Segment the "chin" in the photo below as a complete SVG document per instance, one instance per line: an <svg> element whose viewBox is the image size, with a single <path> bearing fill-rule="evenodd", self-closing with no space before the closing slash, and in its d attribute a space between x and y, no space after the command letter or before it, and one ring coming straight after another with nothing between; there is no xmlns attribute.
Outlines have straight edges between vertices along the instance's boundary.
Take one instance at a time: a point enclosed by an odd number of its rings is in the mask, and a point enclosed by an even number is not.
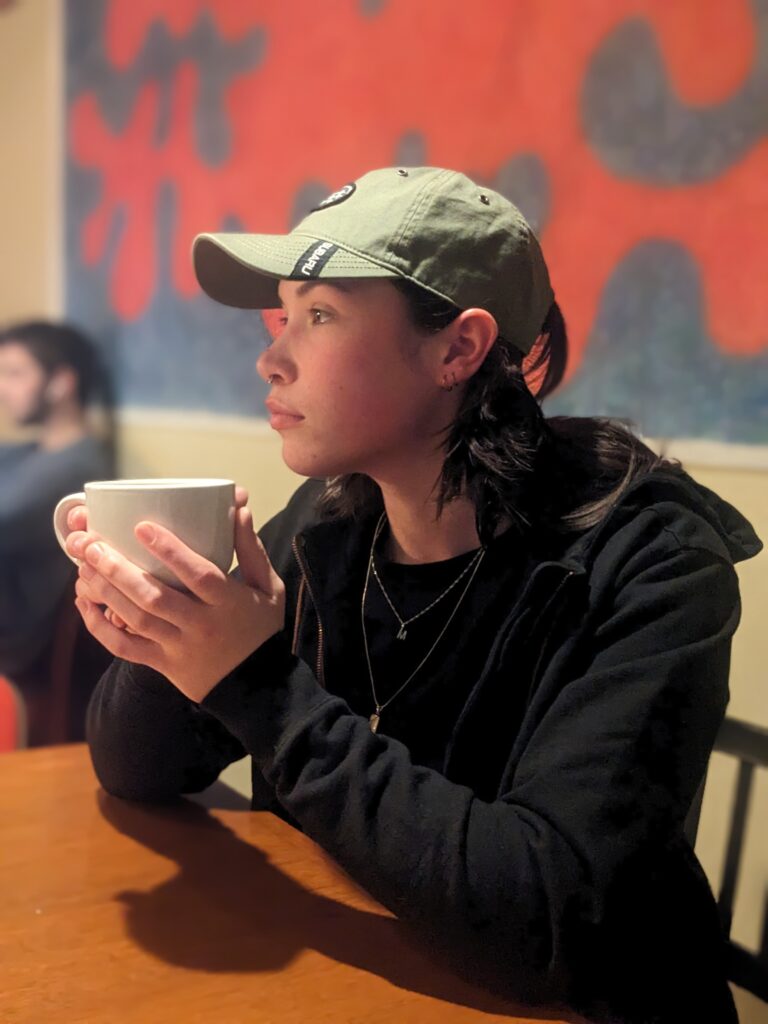
<svg viewBox="0 0 768 1024"><path fill-rule="evenodd" d="M301 476L321 479L349 474L361 471L350 464L350 460L341 460L337 454L332 456L326 453L320 452L312 453L291 448L290 442L284 441L282 455L285 465L292 471Z"/></svg>

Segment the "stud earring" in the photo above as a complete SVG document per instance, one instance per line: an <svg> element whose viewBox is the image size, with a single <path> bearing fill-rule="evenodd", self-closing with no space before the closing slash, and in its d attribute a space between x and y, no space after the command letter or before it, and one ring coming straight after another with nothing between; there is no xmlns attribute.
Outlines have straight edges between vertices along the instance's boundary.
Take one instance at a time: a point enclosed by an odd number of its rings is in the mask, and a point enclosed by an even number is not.
<svg viewBox="0 0 768 1024"><path fill-rule="evenodd" d="M442 382L440 386L442 390L449 392L453 390L457 385L455 373L451 372L450 379L448 374L443 374Z"/></svg>
<svg viewBox="0 0 768 1024"><path fill-rule="evenodd" d="M272 386L273 383L276 375L275 374L271 374L267 377L266 381L269 386Z"/></svg>

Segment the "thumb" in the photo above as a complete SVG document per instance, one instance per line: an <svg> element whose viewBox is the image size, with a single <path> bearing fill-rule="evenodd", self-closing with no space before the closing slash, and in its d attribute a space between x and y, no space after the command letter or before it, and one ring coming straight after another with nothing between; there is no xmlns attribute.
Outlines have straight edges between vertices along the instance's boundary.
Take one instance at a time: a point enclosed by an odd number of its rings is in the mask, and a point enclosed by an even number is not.
<svg viewBox="0 0 768 1024"><path fill-rule="evenodd" d="M272 596L279 578L272 567L263 544L253 529L253 522L250 510L246 508L239 508L236 513L235 526L235 546L242 579L246 584Z"/></svg>

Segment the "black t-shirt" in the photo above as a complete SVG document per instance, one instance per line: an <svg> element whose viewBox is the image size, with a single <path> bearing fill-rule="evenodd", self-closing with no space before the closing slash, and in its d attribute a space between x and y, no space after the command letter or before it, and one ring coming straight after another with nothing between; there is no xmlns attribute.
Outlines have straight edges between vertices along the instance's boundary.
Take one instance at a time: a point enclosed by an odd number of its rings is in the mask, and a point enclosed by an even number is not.
<svg viewBox="0 0 768 1024"><path fill-rule="evenodd" d="M406 639L397 639L399 624L372 572L369 582L365 610L365 626L378 704L384 705L377 731L405 742L415 763L440 770L457 718L480 675L504 619L508 616L521 586L520 536L509 529L490 543L463 597L472 569L434 607L408 625ZM343 697L354 712L367 718L376 710L363 643L361 609L365 564L334 609L333 618L346 617L345 649L333 644L334 622L326 622L326 634L331 637L326 654L326 682L329 690ZM386 560L381 553L385 539L384 534L377 545L376 568L387 593L403 621L423 610L443 592L474 559L476 550L444 561L414 565L399 564ZM421 668L399 694L393 696L435 643L460 598L460 603L449 625Z"/></svg>

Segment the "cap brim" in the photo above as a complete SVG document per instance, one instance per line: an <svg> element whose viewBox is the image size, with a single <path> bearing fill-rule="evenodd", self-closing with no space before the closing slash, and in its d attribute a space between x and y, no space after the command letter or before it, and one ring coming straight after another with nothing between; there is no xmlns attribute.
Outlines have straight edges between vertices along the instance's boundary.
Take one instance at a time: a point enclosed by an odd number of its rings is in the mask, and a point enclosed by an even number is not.
<svg viewBox="0 0 768 1024"><path fill-rule="evenodd" d="M194 239L192 255L195 274L202 288L211 298L225 305L247 309L267 309L279 307L278 283L286 279L315 280L330 279L399 277L397 272L339 246L324 262L320 269L308 276L297 273L297 265L312 247L324 241L311 235L296 232L284 235L265 235L238 233L207 233L199 235Z"/></svg>

